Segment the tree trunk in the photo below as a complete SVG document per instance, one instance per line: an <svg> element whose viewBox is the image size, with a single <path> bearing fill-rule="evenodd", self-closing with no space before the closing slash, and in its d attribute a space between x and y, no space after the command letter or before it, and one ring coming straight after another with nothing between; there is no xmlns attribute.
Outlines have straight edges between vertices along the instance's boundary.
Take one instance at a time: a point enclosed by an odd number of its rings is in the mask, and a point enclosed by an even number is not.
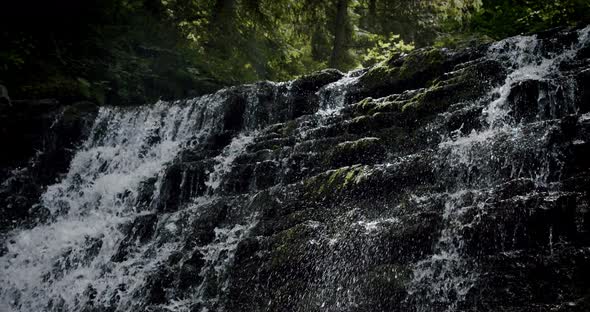
<svg viewBox="0 0 590 312"><path fill-rule="evenodd" d="M233 23L234 16L235 10L235 0L217 0L213 9L211 22L210 27L217 27L222 29Z"/></svg>
<svg viewBox="0 0 590 312"><path fill-rule="evenodd" d="M211 14L211 21L210 21L208 34L209 38L207 46L212 53L216 53L221 57L229 56L231 48L226 42L232 42L234 33L235 4L236 0L216 0L215 5Z"/></svg>
<svg viewBox="0 0 590 312"><path fill-rule="evenodd" d="M332 53L329 62L329 66L335 68L340 68L343 64L343 59L345 55L346 51L346 32L348 20L348 0L338 0L337 5L337 10L334 28L334 39Z"/></svg>
<svg viewBox="0 0 590 312"><path fill-rule="evenodd" d="M368 11L368 25L370 30L374 32L375 32L377 23L377 13L376 0L369 0Z"/></svg>

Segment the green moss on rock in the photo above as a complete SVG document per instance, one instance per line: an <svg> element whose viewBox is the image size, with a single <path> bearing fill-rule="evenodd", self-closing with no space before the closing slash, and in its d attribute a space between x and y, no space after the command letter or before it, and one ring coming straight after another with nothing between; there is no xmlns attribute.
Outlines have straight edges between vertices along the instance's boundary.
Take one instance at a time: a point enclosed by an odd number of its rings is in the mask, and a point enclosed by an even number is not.
<svg viewBox="0 0 590 312"><path fill-rule="evenodd" d="M409 91L399 94L395 94L378 99L367 98L353 105L348 108L349 113L357 117L350 122L361 130L366 131L368 126L374 123L370 117L378 113L399 113L398 119L400 124L404 124L408 121L415 121L434 116L448 108L451 104L469 100L483 95L505 78L506 72L498 62L491 60L478 61L457 69L446 76L441 76L430 82L428 87ZM419 59L424 59L428 62L438 64L440 55L432 50L431 54L424 52L418 57L414 55L406 57L413 60L403 63L401 68L406 67L405 72L409 74L410 68L419 64L412 64ZM394 82L382 80L386 85ZM421 71L417 66L413 71ZM402 79L400 75L394 79Z"/></svg>
<svg viewBox="0 0 590 312"><path fill-rule="evenodd" d="M309 179L304 182L305 193L311 197L323 197L341 192L360 183L369 173L368 166L355 165L332 170L330 170Z"/></svg>
<svg viewBox="0 0 590 312"><path fill-rule="evenodd" d="M337 145L329 152L325 162L329 166L340 166L356 164L372 164L384 158L385 150L380 139L375 137L367 137L354 141L349 141L343 142Z"/></svg>
<svg viewBox="0 0 590 312"><path fill-rule="evenodd" d="M422 50L417 53L413 53L408 55L404 60L403 64L400 68L400 78L405 79L411 79L417 74L421 72L427 71L431 68L441 66L444 60L444 55L441 49L432 48L434 49L428 49Z"/></svg>
<svg viewBox="0 0 590 312"><path fill-rule="evenodd" d="M319 224L318 222L308 221L296 225L277 234L272 239L272 249L271 266L274 270L281 271L298 265L304 259L307 249L306 247L309 239L314 236Z"/></svg>
<svg viewBox="0 0 590 312"><path fill-rule="evenodd" d="M379 94L384 92L385 88L389 94L401 91L407 89L413 89L422 87L435 76L444 71L445 53L440 49L429 48L417 50L407 55L397 58L393 58L379 64L372 68L364 75L360 79L360 84L365 91Z"/></svg>
<svg viewBox="0 0 590 312"><path fill-rule="evenodd" d="M297 129L297 122L294 120L289 120L283 124L283 126L281 129L281 135L285 136L286 137L291 136Z"/></svg>

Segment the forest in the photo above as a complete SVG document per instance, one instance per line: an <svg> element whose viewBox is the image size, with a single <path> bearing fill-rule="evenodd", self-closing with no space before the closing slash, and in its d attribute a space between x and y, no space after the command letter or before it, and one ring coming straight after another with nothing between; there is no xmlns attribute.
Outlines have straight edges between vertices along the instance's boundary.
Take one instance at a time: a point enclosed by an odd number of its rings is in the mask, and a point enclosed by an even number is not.
<svg viewBox="0 0 590 312"><path fill-rule="evenodd" d="M337 0L141 0L41 1L25 0L1 11L0 84L7 86L14 99L51 98L72 100L87 99L100 103L121 104L140 104L160 98L179 98L209 93L222 87L261 80L285 81L323 68L336 68L343 71L375 64L396 53L402 53L425 46L458 47L482 43L518 34L537 31L554 27L582 25L590 20L590 2L583 0L538 1L534 0Z"/></svg>

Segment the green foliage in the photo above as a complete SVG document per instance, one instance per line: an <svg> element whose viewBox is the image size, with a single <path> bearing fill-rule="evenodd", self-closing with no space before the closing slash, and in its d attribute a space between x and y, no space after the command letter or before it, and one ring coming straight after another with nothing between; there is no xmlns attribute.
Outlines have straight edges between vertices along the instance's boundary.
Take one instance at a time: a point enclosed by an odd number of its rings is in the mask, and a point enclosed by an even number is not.
<svg viewBox="0 0 590 312"><path fill-rule="evenodd" d="M372 34L370 37L371 41L375 42L373 47L367 49L365 54L362 59L363 66L370 66L384 61L392 57L393 55L412 51L414 47L413 43L405 43L400 37L400 35L393 34L389 34L389 36L384 36L376 34Z"/></svg>
<svg viewBox="0 0 590 312"><path fill-rule="evenodd" d="M483 0L440 0L431 2L432 9L434 12L435 20L442 24L447 23L455 23L455 25L464 23L472 17L483 5Z"/></svg>
<svg viewBox="0 0 590 312"><path fill-rule="evenodd" d="M464 47L524 32L536 31L555 26L590 23L590 1L584 0L356 0L195 0L64 0L57 3L28 3L32 0L21 0L20 7L10 12L15 17L0 19L0 26L5 30L0 35L0 83L7 85L14 98L39 97L64 97L87 99L114 104L139 104L161 98L178 98L211 92L223 86L259 80L285 80L328 67L344 70L376 64L413 49L431 45L439 47Z"/></svg>
<svg viewBox="0 0 590 312"><path fill-rule="evenodd" d="M156 0L97 0L31 4L24 0L21 7L12 8L13 19L9 18L0 19L1 26L7 31L1 33L2 48L0 54L0 79L8 88L13 98L44 98L48 97L71 100L89 99L100 103L123 104L140 104L163 97L167 98L187 96L192 92L201 93L211 90L199 85L200 78L209 78L206 74L191 70L199 66L194 53L180 33L174 22L166 16L164 7ZM26 25L21 21L32 21Z"/></svg>
<svg viewBox="0 0 590 312"><path fill-rule="evenodd" d="M522 33L530 33L557 26L574 26L578 24L585 24L590 23L590 2L586 0L560 0L546 1L524 0L515 1L513 0L486 0L482 8L472 20L473 25L472 29L476 32L485 34L495 38L501 38Z"/></svg>

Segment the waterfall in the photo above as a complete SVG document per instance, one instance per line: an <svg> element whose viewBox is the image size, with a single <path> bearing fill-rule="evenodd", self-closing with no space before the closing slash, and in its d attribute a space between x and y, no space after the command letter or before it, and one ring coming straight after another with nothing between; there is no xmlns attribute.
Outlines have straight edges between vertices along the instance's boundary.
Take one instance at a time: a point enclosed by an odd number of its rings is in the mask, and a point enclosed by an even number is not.
<svg viewBox="0 0 590 312"><path fill-rule="evenodd" d="M371 92L361 79L372 70L353 71L344 75L334 70L284 83L265 82L229 88L196 99L125 108L102 106L86 141L78 149L65 176L45 190L36 208L49 217L28 228L17 228L7 234L7 250L0 258L0 311L360 311L461 311L485 276L482 252L473 241L489 232L486 226L498 212L494 205L507 199L498 194L516 182L531 188L512 196L524 200L542 195L542 206L558 202L563 194L574 194L562 185L571 146L584 146L586 141L579 138L566 148L553 137L565 127L563 119L574 115L578 124L589 121L575 103L582 87L561 68L589 46L590 27L573 32L576 38L563 47L534 36L519 36L494 43L474 59L457 61L444 80L476 62L493 61L507 74L478 97L456 100L444 111L424 117L410 107L441 86L416 83L417 89L396 93L399 85L375 93L391 92L386 97L354 103ZM552 225L546 235L551 254L557 253L563 230ZM519 106L520 88L536 88L534 107ZM519 224L511 226L509 235L522 231ZM502 256L514 251L501 249Z"/></svg>
<svg viewBox="0 0 590 312"><path fill-rule="evenodd" d="M415 267L413 284L410 288L411 299L418 301L418 311L456 311L459 304L479 279L476 264L465 255L462 234L465 228L473 227L486 213L486 203L492 195L484 194L485 188L496 183L493 171L494 159L503 158L503 166L514 166L511 178L531 178L540 186L547 186L551 183L550 174L562 170L558 168L550 168L548 161L527 170L519 157L519 151L499 152L493 148L499 142L511 142L511 149L529 149L539 158L547 157L554 161L560 158L554 151L548 150L547 137L554 128L549 126L536 133L526 133L525 129L531 127L529 123L514 118L509 96L516 85L520 83L533 80L547 84L547 89L541 91L537 100L540 106L532 110L540 120L548 106L550 111L547 117L553 120L569 114L575 114L575 81L556 75L559 64L574 57L579 50L588 45L587 38L590 27L578 31L579 42L563 52L545 55L536 36L518 36L495 43L488 48L487 58L499 60L510 70L504 83L494 88L486 95L472 105L485 105L480 118L485 126L480 130L473 130L465 135L446 138L439 145L440 150L448 151L436 166L471 171L474 167L483 174L473 181L464 182L462 178L446 186L451 189L446 196L443 217L444 225L432 256L419 262ZM545 124L551 121L537 121Z"/></svg>
<svg viewBox="0 0 590 312"><path fill-rule="evenodd" d="M223 113L220 106L228 97L224 90L215 94L177 103L160 102L148 107L128 108L101 108L88 139L76 154L65 179L48 187L41 199L41 205L51 216L50 220L27 230L17 230L9 237L8 252L0 258L1 276L0 307L4 311L75 311L83 309L89 300L98 299L98 303L108 306L114 301L118 305L117 312L141 307L142 288L150 271L155 269L167 256L182 247L177 243L149 244L132 251L123 261L113 260L120 255L127 229L137 227L135 220L152 220L152 203L158 201L166 168L185 147L202 144L207 135L218 132ZM231 255L240 240L254 224L253 220L248 224L236 224L230 228L215 228L215 239L208 245L196 249L204 255L206 264L200 274L204 280L194 294L194 302L205 302L203 309L216 305L205 293L206 279L216 279L216 283L227 284L223 271L231 262ZM203 205L212 201L209 197L215 194L235 160L256 137L256 132L245 131L233 139L214 160L215 164L205 183L210 190L210 194L197 199L184 211L171 214L157 224L139 224L139 227L155 227L162 231L187 236L171 222L179 214L197 210ZM174 300L168 309L181 311L183 304ZM323 100L333 109L339 104L333 100ZM255 110L255 98L251 98L248 105L251 110ZM255 128L256 119L250 118L250 125L244 128ZM344 90L330 91L330 96L335 96ZM350 78L345 77L338 85L345 85ZM276 84L275 89L285 85Z"/></svg>
<svg viewBox="0 0 590 312"><path fill-rule="evenodd" d="M154 178L156 191L161 183L163 169L176 155L181 147L191 139L198 136L200 131L209 131L215 119L212 103L208 97L198 100L176 105L160 102L151 107L129 109L101 108L90 137L75 155L67 175L62 181L49 187L41 199L41 205L51 213L51 220L30 230L17 231L10 239L7 254L2 257L0 266L4 269L0 279L3 285L0 294L4 306L18 306L20 311L41 311L49 308L78 310L84 303L82 298L89 288L107 298L116 295L116 282L122 278L130 280L132 286L142 279L142 266L149 267L152 262L114 264L110 260L122 238L121 228L138 216L149 212L137 203L143 186ZM6 307L6 312L13 309Z"/></svg>

